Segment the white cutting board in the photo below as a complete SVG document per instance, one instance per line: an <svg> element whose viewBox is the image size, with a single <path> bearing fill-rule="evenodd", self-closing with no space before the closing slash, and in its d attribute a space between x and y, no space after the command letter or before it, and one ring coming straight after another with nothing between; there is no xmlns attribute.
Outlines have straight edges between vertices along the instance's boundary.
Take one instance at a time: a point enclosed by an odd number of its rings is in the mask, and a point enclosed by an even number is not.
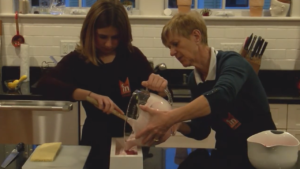
<svg viewBox="0 0 300 169"><path fill-rule="evenodd" d="M52 162L34 162L30 161L30 156L24 165L23 164L22 169L83 169L85 163L90 151L91 147L89 146L75 146L63 145L59 151L54 161Z"/></svg>

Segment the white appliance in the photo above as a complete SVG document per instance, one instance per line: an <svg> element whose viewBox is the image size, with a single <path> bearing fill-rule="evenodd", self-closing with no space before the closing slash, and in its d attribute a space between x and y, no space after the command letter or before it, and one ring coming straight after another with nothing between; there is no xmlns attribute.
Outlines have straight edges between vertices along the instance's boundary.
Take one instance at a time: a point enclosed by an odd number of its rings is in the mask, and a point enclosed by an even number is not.
<svg viewBox="0 0 300 169"><path fill-rule="evenodd" d="M296 163L298 159L298 150L299 142L296 137L287 132L274 130L267 130L250 136L247 140L248 152L248 156L249 160L254 167L258 169L291 169Z"/></svg>
<svg viewBox="0 0 300 169"><path fill-rule="evenodd" d="M0 144L16 144L20 142L27 144L40 144L48 142L61 142L65 145L78 145L79 141L79 133L80 129L79 124L79 117L78 102L58 101L48 101L26 100L0 100Z"/></svg>

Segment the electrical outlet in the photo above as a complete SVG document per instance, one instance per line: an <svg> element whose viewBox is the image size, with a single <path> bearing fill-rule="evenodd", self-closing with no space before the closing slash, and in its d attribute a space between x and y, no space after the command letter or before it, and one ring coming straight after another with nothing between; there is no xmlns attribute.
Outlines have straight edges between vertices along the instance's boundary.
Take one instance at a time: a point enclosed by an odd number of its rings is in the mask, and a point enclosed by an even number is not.
<svg viewBox="0 0 300 169"><path fill-rule="evenodd" d="M69 42L69 44L68 48L69 52L74 51L76 47L77 42Z"/></svg>
<svg viewBox="0 0 300 169"><path fill-rule="evenodd" d="M65 55L68 54L68 42L61 41L61 55Z"/></svg>
<svg viewBox="0 0 300 169"><path fill-rule="evenodd" d="M61 56L65 56L66 55L72 51L75 50L76 44L79 42L72 40L61 40L60 43L61 47L60 45L61 49Z"/></svg>
<svg viewBox="0 0 300 169"><path fill-rule="evenodd" d="M239 53L242 47L242 43L221 43L221 50L226 51L235 51L235 52Z"/></svg>

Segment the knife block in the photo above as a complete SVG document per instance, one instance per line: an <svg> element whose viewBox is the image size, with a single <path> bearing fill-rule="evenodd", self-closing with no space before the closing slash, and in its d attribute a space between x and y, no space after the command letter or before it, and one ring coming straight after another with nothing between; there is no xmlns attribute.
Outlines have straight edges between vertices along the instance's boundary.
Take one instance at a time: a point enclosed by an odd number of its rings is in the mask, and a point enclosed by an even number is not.
<svg viewBox="0 0 300 169"><path fill-rule="evenodd" d="M240 51L241 56L245 58L250 64L256 73L257 75L258 73L260 68L261 62L261 58L254 57L250 58L249 55L249 53L245 50L242 48Z"/></svg>
<svg viewBox="0 0 300 169"><path fill-rule="evenodd" d="M143 156L141 148L138 147L136 155L128 155L118 154L124 147L125 145L123 136L122 138L112 138L111 143L110 162L110 169L130 168L131 169L143 169Z"/></svg>
<svg viewBox="0 0 300 169"><path fill-rule="evenodd" d="M261 63L261 59L259 58L254 58L256 57L251 58L248 57L244 58L248 61L256 73L257 74L258 74L260 67Z"/></svg>

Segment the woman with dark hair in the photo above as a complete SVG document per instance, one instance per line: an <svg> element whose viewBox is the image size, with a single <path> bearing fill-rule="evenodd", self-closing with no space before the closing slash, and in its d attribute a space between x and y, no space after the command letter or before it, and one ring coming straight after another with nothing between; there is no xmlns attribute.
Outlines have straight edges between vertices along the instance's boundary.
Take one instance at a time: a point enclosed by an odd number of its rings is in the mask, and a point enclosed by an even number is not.
<svg viewBox="0 0 300 169"><path fill-rule="evenodd" d="M131 27L127 13L119 0L98 0L90 9L83 23L80 38L80 43L75 50L64 57L53 70L44 76L38 84L38 88L41 93L49 97L57 98L75 101L81 101L86 112L87 117L82 132L81 145L92 145L91 155L87 164L88 168L109 169L110 146L112 137L123 137L124 122L113 115L106 115L115 109L121 113L126 110L132 93L135 90L144 87L162 94L167 85L167 81L158 75L152 74L153 70L150 65L147 59L137 47L132 46L132 40ZM98 101L99 107L97 108L84 100L89 96Z"/></svg>

